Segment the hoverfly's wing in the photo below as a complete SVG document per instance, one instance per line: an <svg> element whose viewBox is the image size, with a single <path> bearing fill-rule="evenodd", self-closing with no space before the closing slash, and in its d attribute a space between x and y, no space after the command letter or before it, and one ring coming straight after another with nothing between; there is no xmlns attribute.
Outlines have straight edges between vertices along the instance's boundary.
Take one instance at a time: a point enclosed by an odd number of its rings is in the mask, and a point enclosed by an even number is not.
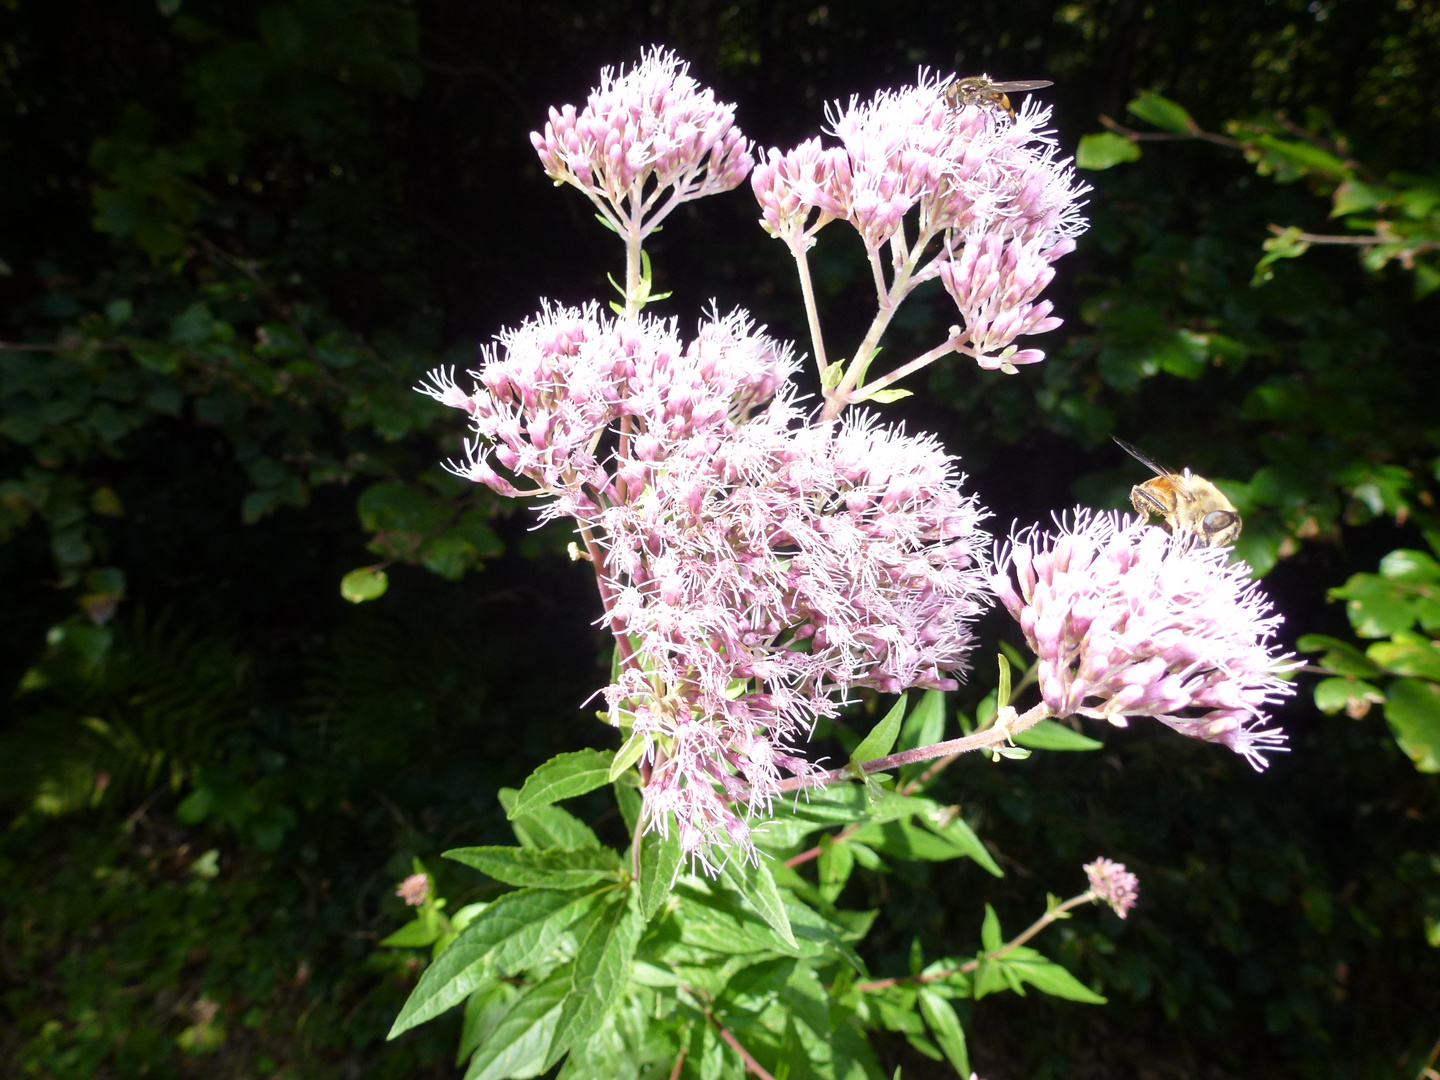
<svg viewBox="0 0 1440 1080"><path fill-rule="evenodd" d="M1019 92L1039 89L1055 85L1052 80L1013 80L993 82L989 84L991 89L1002 92Z"/></svg>
<svg viewBox="0 0 1440 1080"><path fill-rule="evenodd" d="M1169 480L1171 488L1177 498L1186 502L1194 502L1196 497L1189 484L1185 482L1185 478L1164 467L1135 447L1112 435L1112 440L1130 455L1153 471L1157 476ZM1159 512L1165 512L1163 507L1157 505ZM1156 501L1146 496L1150 502ZM1189 476L1188 469L1184 477Z"/></svg>
<svg viewBox="0 0 1440 1080"><path fill-rule="evenodd" d="M1158 476L1168 479L1178 478L1178 474L1164 467L1132 445L1112 435L1112 440L1128 454L1149 468Z"/></svg>

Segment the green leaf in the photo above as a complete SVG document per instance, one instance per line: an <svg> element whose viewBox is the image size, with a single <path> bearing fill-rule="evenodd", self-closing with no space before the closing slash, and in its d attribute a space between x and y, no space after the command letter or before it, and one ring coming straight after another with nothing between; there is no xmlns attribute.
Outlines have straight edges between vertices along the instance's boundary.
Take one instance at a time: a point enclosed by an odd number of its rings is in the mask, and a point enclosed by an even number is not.
<svg viewBox="0 0 1440 1080"><path fill-rule="evenodd" d="M1379 642L1366 649L1366 656L1390 674L1440 681L1440 643L1408 632L1398 632L1394 640Z"/></svg>
<svg viewBox="0 0 1440 1080"><path fill-rule="evenodd" d="M931 861L946 861L972 854L938 833L918 826L906 819L864 825L851 834L851 838L884 854L903 859Z"/></svg>
<svg viewBox="0 0 1440 1080"><path fill-rule="evenodd" d="M1357 180L1349 179L1339 185L1332 195L1332 205L1331 218L1337 218L1369 210L1383 201L1388 193L1383 189L1365 184Z"/></svg>
<svg viewBox="0 0 1440 1080"><path fill-rule="evenodd" d="M849 843L835 841L827 834L820 839L820 851L817 863L818 876L821 895L826 903L833 905L850 877L855 861L853 849Z"/></svg>
<svg viewBox="0 0 1440 1080"><path fill-rule="evenodd" d="M907 694L902 693L899 699L888 713L864 738L851 755L851 763L862 764L888 755L894 745L899 733L906 706Z"/></svg>
<svg viewBox="0 0 1440 1080"><path fill-rule="evenodd" d="M543 890L526 890L503 896L492 904L454 940L426 970L397 1017L386 1039L392 1039L405 1031L439 1015L461 1001L495 975L496 967L491 961L492 952L519 932L544 925L555 913L575 904L571 893ZM567 923L579 915L574 911Z"/></svg>
<svg viewBox="0 0 1440 1080"><path fill-rule="evenodd" d="M672 819L664 837L653 829L641 837L639 889L641 913L647 921L662 907L671 894L682 859L678 829Z"/></svg>
<svg viewBox="0 0 1440 1080"><path fill-rule="evenodd" d="M572 850L582 848L597 848L601 846L599 840L589 826L562 808L553 805L538 807L530 813L511 820L512 829L523 847L541 850L555 848ZM517 789L503 788L498 791L499 801L508 814L518 797Z"/></svg>
<svg viewBox="0 0 1440 1080"><path fill-rule="evenodd" d="M564 892L570 902L550 914L534 919L520 926L506 938L496 944L490 959L497 971L503 976L515 976L544 961L566 935L590 913L613 889L608 887L585 893Z"/></svg>
<svg viewBox="0 0 1440 1080"><path fill-rule="evenodd" d="M1302 652L1326 652L1320 662L1321 666L1337 675L1367 678L1378 676L1381 672L1366 656L1363 652L1352 643L1321 634L1307 634L1300 637L1297 642L1297 649Z"/></svg>
<svg viewBox="0 0 1440 1080"><path fill-rule="evenodd" d="M1116 132L1103 132L1084 135L1080 140L1076 154L1076 164L1078 168L1097 171L1108 169L1118 164L1136 161L1141 157L1140 145Z"/></svg>
<svg viewBox="0 0 1440 1080"><path fill-rule="evenodd" d="M608 848L571 850L549 849L538 851L518 847L496 846L482 846L448 850L443 853L445 857L477 869L498 881L511 885L568 889L581 888L609 879L618 879L620 861L616 852Z"/></svg>
<svg viewBox="0 0 1440 1080"><path fill-rule="evenodd" d="M965 1036L956 1012L949 1002L929 989L922 988L919 992L918 999L922 1014L949 1062L963 1080L967 1080L971 1073Z"/></svg>
<svg viewBox="0 0 1440 1080"><path fill-rule="evenodd" d="M1051 719L1046 719L1031 727L1015 734L1014 740L1017 744L1034 749L1057 751L1089 751L1103 748L1104 743L1080 734L1068 726Z"/></svg>
<svg viewBox="0 0 1440 1080"><path fill-rule="evenodd" d="M367 567L350 571L342 578L340 589L342 596L352 603L357 604L376 599L384 595L388 588L388 578L385 571L371 567Z"/></svg>
<svg viewBox="0 0 1440 1080"><path fill-rule="evenodd" d="M740 894L748 906L754 909L791 949L798 946L781 896L770 871L763 861L752 864L742 859L732 859L723 868L722 875Z"/></svg>
<svg viewBox="0 0 1440 1080"><path fill-rule="evenodd" d="M424 918L414 919L383 939L378 944L383 947L418 948L431 945L441 937L441 930L438 920L433 917L428 919Z"/></svg>
<svg viewBox="0 0 1440 1080"><path fill-rule="evenodd" d="M463 1065L472 1052L488 1038L518 995L518 990L506 982L493 982L476 990L466 1001L463 1024L455 1062L457 1067Z"/></svg>
<svg viewBox="0 0 1440 1080"><path fill-rule="evenodd" d="M1428 554L1422 551L1411 549L1397 549L1386 554L1380 561L1379 568L1381 575L1387 579L1407 582L1424 583L1440 581L1440 564Z"/></svg>
<svg viewBox="0 0 1440 1080"><path fill-rule="evenodd" d="M538 767L525 781L514 804L506 814L512 819L530 812L534 808L586 793L610 782L610 767L613 757L612 751L585 750L560 754Z"/></svg>
<svg viewBox="0 0 1440 1080"><path fill-rule="evenodd" d="M628 978L629 967L645 922L628 892L617 901L603 909L580 942L574 963L570 990L564 1002L546 1057L545 1067L549 1068L575 1043L594 1034L610 1009L617 1004Z"/></svg>
<svg viewBox="0 0 1440 1080"><path fill-rule="evenodd" d="M1440 772L1440 685L1427 680L1402 678L1390 684L1386 689L1385 702L1386 718L1400 747L1414 762L1419 771L1429 773Z"/></svg>
<svg viewBox="0 0 1440 1080"><path fill-rule="evenodd" d="M1185 108L1177 103L1147 90L1127 104L1127 111L1158 128L1177 134L1194 134L1200 130Z"/></svg>
<svg viewBox="0 0 1440 1080"><path fill-rule="evenodd" d="M1001 925L993 906L987 903L985 909L985 916L981 928L982 948L986 953L992 953L999 950L1003 944Z"/></svg>
<svg viewBox="0 0 1440 1080"><path fill-rule="evenodd" d="M871 401L881 404L888 404L914 395L913 391L896 388L884 388L867 394L862 390L861 395L854 400L858 401Z"/></svg>
<svg viewBox="0 0 1440 1080"><path fill-rule="evenodd" d="M905 719L898 743L899 750L907 750L934 744L943 738L945 718L945 694L940 690L927 690Z"/></svg>
<svg viewBox="0 0 1440 1080"><path fill-rule="evenodd" d="M930 828L995 877L1004 877L1003 871L990 852L964 819L957 814L942 827L938 827L928 818L920 819Z"/></svg>
<svg viewBox="0 0 1440 1080"><path fill-rule="evenodd" d="M1014 975L1047 994L1073 1001L1092 1004L1105 1004L1107 999L1091 990L1065 968L1027 949L1017 949L1013 954L997 962L1004 965ZM1030 954L1019 959L1013 959L1014 954Z"/></svg>
<svg viewBox="0 0 1440 1080"><path fill-rule="evenodd" d="M572 978L572 965L567 964L521 994L477 1050L464 1076L464 1080L505 1080L510 1077L539 1075L542 1066L560 1015L562 1004L570 989Z"/></svg>
<svg viewBox="0 0 1440 1080"><path fill-rule="evenodd" d="M744 955L761 952L777 952L795 956L797 949L783 941L774 930L748 908L741 905L733 892L717 892L716 887L693 877L687 877L677 884L673 890L681 903L668 915L679 925L682 942L724 955Z"/></svg>
<svg viewBox="0 0 1440 1080"><path fill-rule="evenodd" d="M1374 685L1362 680L1335 677L1324 679L1314 689L1314 700L1317 707L1326 714L1334 714L1344 710L1360 715L1368 709L1368 705L1384 701L1384 696ZM1349 703L1357 700L1365 704L1352 710Z"/></svg>
<svg viewBox="0 0 1440 1080"><path fill-rule="evenodd" d="M645 753L647 746L647 737L640 731L634 730L612 760L607 776L607 782L613 782L624 772L638 761Z"/></svg>
<svg viewBox="0 0 1440 1080"><path fill-rule="evenodd" d="M1406 583L1371 574L1355 574L1350 577L1343 586L1330 590L1330 596L1346 601L1346 613L1357 635L1370 638L1390 637L1398 631L1409 629L1417 619L1417 608L1407 594Z"/></svg>

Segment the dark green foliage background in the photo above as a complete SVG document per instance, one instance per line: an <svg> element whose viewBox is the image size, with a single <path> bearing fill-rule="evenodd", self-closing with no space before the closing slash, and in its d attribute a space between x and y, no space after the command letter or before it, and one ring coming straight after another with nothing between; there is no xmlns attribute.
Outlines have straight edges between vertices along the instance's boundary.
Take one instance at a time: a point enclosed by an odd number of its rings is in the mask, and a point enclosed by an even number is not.
<svg viewBox="0 0 1440 1080"><path fill-rule="evenodd" d="M434 462L459 448L460 425L408 388L431 365L470 362L477 342L534 311L537 298L605 299L621 253L574 194L551 189L526 141L552 103L581 101L602 65L632 61L652 41L678 49L762 146L794 144L821 123L823 102L912 78L917 65L1053 80L1057 127L1067 148L1146 87L1183 103L1205 124L1276 111L1349 137L1354 155L1380 172L1434 173L1440 102L1440 7L1430 0L1221 3L646 3L126 0L5 0L0 13L0 339L64 347L0 353L0 799L13 826L0 840L0 1068L37 1077L450 1076L455 1030L441 1023L380 1043L416 974L417 957L373 948L406 914L391 892L418 854L462 903L475 875L434 858L446 846L509 842L495 794L552 754L608 738L582 705L608 670L592 585L562 555L567 536L442 477ZM981 1076L1372 1077L1414 1074L1440 1033L1440 953L1424 943L1424 917L1440 917L1440 790L1399 752L1380 718L1321 717L1303 691L1282 716L1294 750L1259 777L1230 755L1148 728L1105 733L1106 751L955 765L948 789L1008 869L998 883L964 861L855 879L845 902L883 907L866 956L877 973L903 973L917 935L928 956L967 947L988 900L1015 929L1038 913L1044 891L1079 892L1081 862L1105 853L1140 873L1142 905L1127 923L1087 916L1048 932L1047 948L1110 995L1107 1008L1004 995L977 1003L966 1026ZM1107 441L1113 431L1166 460L1235 482L1249 547L1294 636L1349 631L1324 591L1434 530L1437 298L1416 300L1401 268L1367 276L1348 252L1316 251L1252 289L1251 273L1270 222L1327 231L1325 199L1265 178L1215 146L1176 143L1091 180L1092 227L1052 290L1067 324L1043 343L1052 359L1011 379L945 366L898 412L960 453L1000 531L1075 504L1119 505L1136 472ZM799 299L782 249L762 235L744 189L677 213L651 247L664 312L690 324L708 302L747 306L782 337L804 338ZM857 246L833 228L822 235L815 266L840 350L858 338L868 284ZM353 608L337 592L343 573L393 559L387 596ZM915 302L887 356L947 325L944 306ZM125 577L107 653L75 602L115 594ZM909 1077L944 1076L941 1067L887 1043L881 1056ZM971 711L989 680L989 660L958 700ZM207 1031L195 1033L200 998L220 1006Z"/></svg>

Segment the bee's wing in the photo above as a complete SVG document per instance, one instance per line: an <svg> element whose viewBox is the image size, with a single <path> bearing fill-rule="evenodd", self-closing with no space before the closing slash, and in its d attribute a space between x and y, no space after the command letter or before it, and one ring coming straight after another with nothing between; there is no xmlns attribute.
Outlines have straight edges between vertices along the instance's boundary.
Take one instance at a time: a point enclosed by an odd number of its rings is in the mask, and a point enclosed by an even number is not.
<svg viewBox="0 0 1440 1080"><path fill-rule="evenodd" d="M1169 479L1177 479L1179 475L1163 467L1135 447L1112 435L1112 440L1126 452L1149 468L1158 476Z"/></svg>
<svg viewBox="0 0 1440 1080"><path fill-rule="evenodd" d="M1049 80L1013 80L990 83L992 89L1003 92L1017 92L1033 90L1048 87L1055 84Z"/></svg>

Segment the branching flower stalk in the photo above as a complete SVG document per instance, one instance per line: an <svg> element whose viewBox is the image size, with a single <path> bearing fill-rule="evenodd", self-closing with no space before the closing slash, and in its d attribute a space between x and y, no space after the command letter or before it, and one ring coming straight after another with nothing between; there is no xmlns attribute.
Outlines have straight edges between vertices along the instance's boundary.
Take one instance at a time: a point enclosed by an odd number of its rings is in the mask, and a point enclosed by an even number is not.
<svg viewBox="0 0 1440 1080"><path fill-rule="evenodd" d="M1046 912L1023 931L997 949L955 967L857 983L855 989L861 992L871 992L898 985L919 985L942 980L960 974L970 974L978 970L982 963L1003 958L1026 944L1054 922L1069 918L1069 912L1087 903L1107 904L1122 919L1126 918L1138 898L1138 879L1120 864L1102 857L1083 867L1091 882L1091 888L1064 901L1049 907Z"/></svg>
<svg viewBox="0 0 1440 1080"><path fill-rule="evenodd" d="M772 148L750 177L762 210L761 226L786 244L796 265L825 399L822 418L835 419L851 403L874 398L896 381L955 351L975 358L982 367L1008 371L1044 358L1039 349L1016 350L1012 343L1021 334L1041 333L1060 325L1047 302L1034 302L1053 275L1052 263L1073 248L1073 238L1085 228L1078 208L1085 188L1075 182L1070 160L1058 160L1053 140L1043 128L1050 111L1029 105L1015 118L985 107L950 108L943 93L951 78L922 74L916 84L829 109L830 130L841 145L827 148L814 138L785 153ZM834 220L846 221L861 234L876 291L877 311L843 374L830 370L807 257L817 231ZM956 303L965 322L950 329L946 340L875 382L863 380L900 305L919 285L938 277Z"/></svg>

